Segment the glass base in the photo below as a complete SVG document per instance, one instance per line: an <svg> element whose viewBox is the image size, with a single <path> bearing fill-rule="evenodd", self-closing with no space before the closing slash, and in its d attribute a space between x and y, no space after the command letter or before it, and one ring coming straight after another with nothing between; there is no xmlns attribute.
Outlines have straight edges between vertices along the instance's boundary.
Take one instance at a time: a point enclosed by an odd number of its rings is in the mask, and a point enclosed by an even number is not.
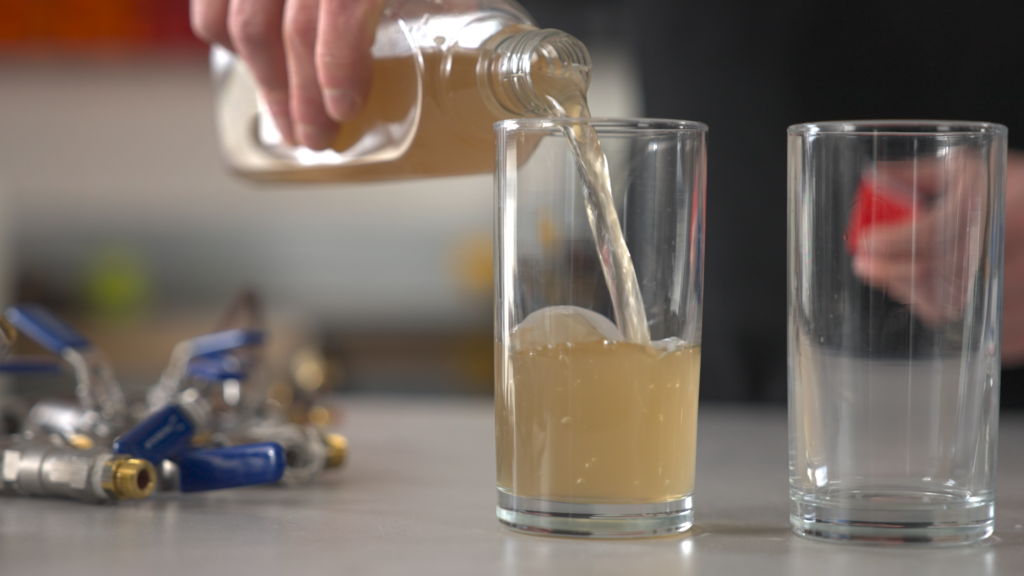
<svg viewBox="0 0 1024 576"><path fill-rule="evenodd" d="M622 538L645 537L678 534L686 531L693 525L692 495L674 501L650 504L595 504L573 503L518 497L498 488L497 517L502 524L514 530L535 534L598 538Z"/></svg>
<svg viewBox="0 0 1024 576"><path fill-rule="evenodd" d="M972 543L990 536L994 527L994 505L992 501L975 502L957 499L945 494L879 490L875 491L858 491L845 494L830 494L828 499L813 500L807 496L794 493L791 505L791 525L798 534L816 539L873 543L952 545Z"/></svg>

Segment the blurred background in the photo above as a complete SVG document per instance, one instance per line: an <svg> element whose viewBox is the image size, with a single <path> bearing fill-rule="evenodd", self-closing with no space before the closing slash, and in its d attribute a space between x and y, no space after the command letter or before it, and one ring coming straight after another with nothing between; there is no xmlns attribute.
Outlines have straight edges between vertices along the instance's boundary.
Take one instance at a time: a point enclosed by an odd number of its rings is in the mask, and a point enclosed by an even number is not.
<svg viewBox="0 0 1024 576"><path fill-rule="evenodd" d="M206 46L191 35L187 0L0 0L0 304L29 300L50 305L95 341L111 358L125 386L139 392L158 378L176 341L213 330L238 291L251 288L264 302L276 370L286 372L297 352L321 352L329 385L352 392L491 393L493 384L492 287L492 184L490 175L381 184L279 186L246 182L227 173L217 154ZM595 116L641 116L644 108L637 70L620 28L622 2L522 2L543 26L562 28L591 46L595 69L590 97ZM33 378L30 385L38 393L72 389L69 375L47 384ZM23 338L19 350L33 351Z"/></svg>
<svg viewBox="0 0 1024 576"><path fill-rule="evenodd" d="M65 315L108 352L125 384L138 390L156 380L176 340L213 330L238 291L250 288L263 302L271 337L271 368L285 378L297 355L316 353L326 385L352 392L490 394L493 386L491 175L355 185L279 186L242 181L227 172L217 154L206 46L190 34L187 0L0 0L0 303L37 300ZM667 0L523 0L541 26L563 29L585 42L595 63L589 103L595 116L689 118L711 125L701 400L786 402L785 127L798 122L849 118L952 118L994 121L1010 126L1010 147L1023 148L1024 55L1017 40L1024 4L1011 0L941 1L927 10L909 1L759 3L748 0L684 3ZM1002 405L1024 407L1024 367L1003 371ZM964 41L933 42L951 29L963 32Z"/></svg>

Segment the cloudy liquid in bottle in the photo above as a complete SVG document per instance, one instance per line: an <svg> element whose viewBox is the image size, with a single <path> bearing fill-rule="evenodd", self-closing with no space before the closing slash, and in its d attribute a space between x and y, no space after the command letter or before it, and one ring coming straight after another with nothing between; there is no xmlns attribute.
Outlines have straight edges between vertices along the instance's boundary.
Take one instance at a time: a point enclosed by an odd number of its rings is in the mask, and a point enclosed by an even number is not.
<svg viewBox="0 0 1024 576"><path fill-rule="evenodd" d="M494 168L493 124L503 118L488 108L478 88L476 68L480 51L452 51L446 54L439 50L423 51L422 97L417 108L417 63L414 57L379 58L373 61L373 82L363 110L354 118L341 125L331 147L337 153L349 152L378 137L409 132L404 153L388 161L347 164L252 176L278 180L348 182L403 178L415 178L491 172ZM417 124L414 131L406 129L409 123Z"/></svg>

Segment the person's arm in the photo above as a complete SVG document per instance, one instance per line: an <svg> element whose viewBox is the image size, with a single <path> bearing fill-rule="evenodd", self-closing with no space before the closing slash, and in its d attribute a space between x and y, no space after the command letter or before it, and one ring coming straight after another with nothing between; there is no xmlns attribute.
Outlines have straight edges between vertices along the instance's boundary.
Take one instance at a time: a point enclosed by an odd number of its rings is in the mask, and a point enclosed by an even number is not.
<svg viewBox="0 0 1024 576"><path fill-rule="evenodd" d="M208 42L220 44L237 53L250 67L279 129L286 140L318 150L329 147L341 122L351 119L360 111L369 91L372 72L370 50L384 0L191 0L191 21L195 35Z"/></svg>

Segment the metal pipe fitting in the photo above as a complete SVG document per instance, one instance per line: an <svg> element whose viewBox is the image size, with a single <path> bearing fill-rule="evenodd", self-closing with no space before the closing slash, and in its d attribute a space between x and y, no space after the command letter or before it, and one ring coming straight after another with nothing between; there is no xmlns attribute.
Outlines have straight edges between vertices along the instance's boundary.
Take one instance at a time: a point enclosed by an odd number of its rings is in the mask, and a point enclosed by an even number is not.
<svg viewBox="0 0 1024 576"><path fill-rule="evenodd" d="M35 441L16 441L5 446L0 456L0 480L4 493L28 496L57 496L92 502L104 502L114 500L146 498L154 491L158 477L154 466L148 461L114 454L105 450L81 450Z"/></svg>

